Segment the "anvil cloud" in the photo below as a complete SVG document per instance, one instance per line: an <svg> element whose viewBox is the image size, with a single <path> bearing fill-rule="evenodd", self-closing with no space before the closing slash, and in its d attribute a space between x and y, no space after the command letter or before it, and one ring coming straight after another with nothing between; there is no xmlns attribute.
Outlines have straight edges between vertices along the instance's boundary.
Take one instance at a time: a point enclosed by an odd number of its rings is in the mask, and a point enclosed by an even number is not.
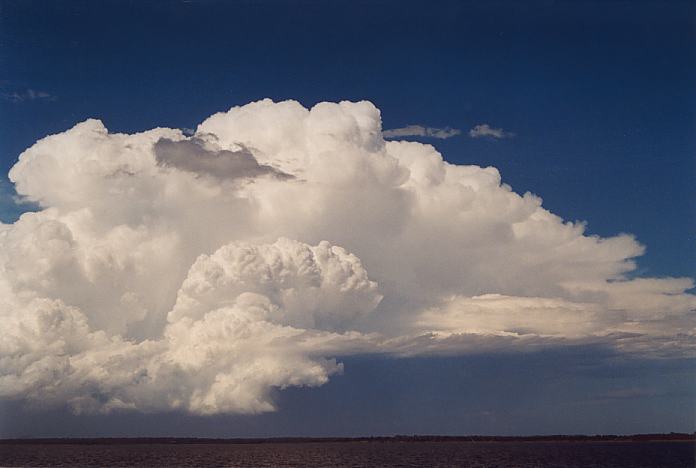
<svg viewBox="0 0 696 468"><path fill-rule="evenodd" d="M633 278L634 260L644 248L626 233L608 238L586 235L584 224L566 222L543 208L541 199L529 193L519 195L503 182L496 168L449 164L432 146L414 142L384 141L379 110L368 102L320 103L308 110L297 102L264 100L212 115L189 137L179 129L159 128L131 135L110 133L99 120L88 120L63 133L43 138L23 153L9 174L20 196L39 205L41 211L23 214L16 223L0 225L0 398L71 406L75 411L104 412L125 408L143 411L184 410L195 414L272 412L274 388L321 385L343 367L336 359L353 353L456 354L596 343L647 356L694 356L695 345L693 281L687 278Z"/></svg>

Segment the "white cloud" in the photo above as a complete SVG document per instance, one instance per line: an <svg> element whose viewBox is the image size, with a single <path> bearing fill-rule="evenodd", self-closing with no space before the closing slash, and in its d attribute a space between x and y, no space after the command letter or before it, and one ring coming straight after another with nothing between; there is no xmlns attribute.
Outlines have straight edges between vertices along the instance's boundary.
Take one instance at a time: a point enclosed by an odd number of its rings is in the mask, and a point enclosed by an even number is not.
<svg viewBox="0 0 696 468"><path fill-rule="evenodd" d="M40 100L48 101L52 101L56 99L56 97L44 91L36 90L28 88L26 89L0 93L0 97L5 100L13 102L35 101Z"/></svg>
<svg viewBox="0 0 696 468"><path fill-rule="evenodd" d="M629 234L606 238L585 235L583 224L568 223L543 208L539 198L529 193L520 196L503 183L496 168L448 164L430 144L383 140L379 112L370 102L321 103L308 110L294 101L276 103L266 99L210 116L188 137L177 129L158 128L133 135L109 133L100 121L90 119L65 132L42 139L24 152L9 174L21 196L42 208L10 224L0 224L0 397L71 406L75 411L106 412L121 408L149 411L179 409L194 413L254 413L274 410L273 388L321 385L343 368L336 358L355 353L391 353L396 355L449 354L530 349L580 343L602 344L627 353L663 356L696 356L695 297L687 292L693 284L689 278L629 278L643 249Z"/></svg>
<svg viewBox="0 0 696 468"><path fill-rule="evenodd" d="M474 138L488 137L498 139L511 138L515 136L515 134L511 132L505 131L501 128L492 128L489 124L483 124L475 125L469 132L469 137Z"/></svg>
<svg viewBox="0 0 696 468"><path fill-rule="evenodd" d="M454 128L447 127L443 128L426 127L419 125L410 125L405 127L393 129L385 130L382 133L385 138L393 138L413 136L427 137L441 139L447 139L461 134L461 130Z"/></svg>

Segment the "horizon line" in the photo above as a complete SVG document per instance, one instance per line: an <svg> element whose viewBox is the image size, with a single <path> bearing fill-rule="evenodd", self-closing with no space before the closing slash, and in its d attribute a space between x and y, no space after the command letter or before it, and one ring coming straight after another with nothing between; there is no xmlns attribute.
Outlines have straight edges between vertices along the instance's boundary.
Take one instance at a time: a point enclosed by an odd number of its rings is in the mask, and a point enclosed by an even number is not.
<svg viewBox="0 0 696 468"><path fill-rule="evenodd" d="M0 438L0 445L17 444L33 444L37 443L52 444L77 444L81 445L166 443L171 444L203 444L210 443L233 444L288 443L365 442L512 442L537 441L541 442L564 441L568 442L583 441L696 441L696 431L690 433L682 432L625 434L596 434L592 435L582 434L527 435L523 436L488 435L417 435L365 436L344 437L320 436L236 437L171 437L167 436L123 437L38 437Z"/></svg>

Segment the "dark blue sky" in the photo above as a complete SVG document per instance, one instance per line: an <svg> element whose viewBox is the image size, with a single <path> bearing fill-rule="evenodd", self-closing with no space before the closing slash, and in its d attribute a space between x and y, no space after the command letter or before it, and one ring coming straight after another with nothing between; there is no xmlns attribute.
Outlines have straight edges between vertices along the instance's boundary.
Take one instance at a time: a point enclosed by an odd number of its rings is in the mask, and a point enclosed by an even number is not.
<svg viewBox="0 0 696 468"><path fill-rule="evenodd" d="M62 131L89 117L100 117L112 131L136 131L158 126L193 127L211 113L261 98L296 99L308 106L322 100L369 99L381 108L386 129L413 123L466 129L483 122L515 132L517 137L505 141L473 140L464 136L434 143L453 162L496 166L516 192L531 191L543 197L545 205L567 220L587 220L590 232L605 235L629 231L648 247L646 256L640 260L641 271L655 276L694 275L696 262L694 209L696 136L696 39L694 2L434 2L306 2L119 2L2 2L0 37L3 93L42 91L54 97L1 102L0 152L2 171L9 169L21 151L46 134ZM9 206L3 216L12 217Z"/></svg>
<svg viewBox="0 0 696 468"><path fill-rule="evenodd" d="M696 263L694 202L696 193L696 6L695 2L562 1L533 2L257 1L0 2L0 168L5 174L23 150L47 134L60 132L89 117L101 118L110 130L132 132L159 126L193 127L210 114L265 97L298 100L306 106L325 100L371 100L381 109L385 129L414 124L462 129L464 134L447 140L430 140L451 162L496 166L516 192L531 191L543 197L545 206L567 220L587 220L589 232L604 235L633 232L648 251L639 261L639 276L694 276ZM292 390L279 395L282 412L259 418L230 418L242 426L221 426L223 418L188 418L197 432L214 435L342 434L417 432L541 433L546 432L619 432L694 429L693 411L679 411L695 397L691 363L612 363L601 350L585 349L586 373L570 372L581 358L550 352L541 355L409 360L353 359L346 364L346 375L317 390ZM55 413L55 425L86 436L81 427L114 428L111 434L147 416L112 416L110 426L97 417L79 419ZM465 132L481 122L516 133L514 139L470 139ZM21 209L12 204L10 183L2 182L0 216L5 222L13 220ZM2 427L4 434L27 435L37 433L41 417L27 417L25 427ZM151 426L151 432L168 432L169 423L187 418L170 415ZM375 378L389 368L391 378L409 383L398 386ZM320 417L329 412L338 414L329 425ZM14 406L4 408L5 416L19 412ZM540 373L549 384L537 389ZM300 430L297 419L306 419L306 428ZM520 406L509 402L514 392ZM624 396L601 399L612 392Z"/></svg>
<svg viewBox="0 0 696 468"><path fill-rule="evenodd" d="M189 416L182 413L144 414L126 412L107 415L73 415L67 409L25 410L18 403L0 404L0 434L13 437L180 436L217 437L328 436L351 436L389 434L583 434L647 433L694 430L693 402L696 397L693 381L696 364L685 360L663 361L627 360L605 349L579 347L525 354L403 359L373 357L354 357L342 359L346 369L344 375L332 377L329 383L317 388L290 388L276 394L277 412L253 416Z"/></svg>

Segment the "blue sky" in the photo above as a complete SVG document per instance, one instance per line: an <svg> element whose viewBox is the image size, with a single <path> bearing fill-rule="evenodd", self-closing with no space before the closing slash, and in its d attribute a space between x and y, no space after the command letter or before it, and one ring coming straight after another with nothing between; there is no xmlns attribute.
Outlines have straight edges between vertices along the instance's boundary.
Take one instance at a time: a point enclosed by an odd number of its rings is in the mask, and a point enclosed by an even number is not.
<svg viewBox="0 0 696 468"><path fill-rule="evenodd" d="M1 405L0 416L4 422L3 434L15 437L184 436L215 437L333 436L359 436L367 434L485 434L489 435L650 433L693 430L693 383L694 363L689 361L655 362L620 359L603 349L581 348L561 351L498 356L481 355L464 358L426 358L398 359L363 357L345 358L346 373L317 388L290 388L276 395L280 411L254 416L214 416L194 417L178 412L157 414L117 413L109 415L75 415L65 409L25 410L17 402Z"/></svg>
<svg viewBox="0 0 696 468"><path fill-rule="evenodd" d="M261 98L294 99L307 106L323 101L368 99L381 109L384 129L418 125L461 129L462 134L446 139L412 138L433 144L449 162L498 167L504 181L520 194L528 190L542 197L545 207L567 220L587 221L589 233L605 236L631 232L647 249L635 275L658 277L696 275L696 219L694 215L696 134L696 7L693 2L613 1L464 2L172 1L130 2L1 2L0 9L0 168L6 174L21 152L46 135L61 132L90 117L101 118L111 132L135 132L159 126L193 128L211 114ZM606 350L589 348L570 357L559 351L527 356L491 356L395 360L393 367L383 358L353 358L346 363L346 374L317 389L282 392L283 411L263 417L234 417L235 429L220 429L228 420L169 415L145 427L164 433L171 422L182 418L203 435L244 435L400 433L492 433L693 431L693 409L683 412L695 396L692 361L646 362L606 357ZM55 413L49 434L82 433L81 424L116 434L141 415L84 418ZM0 192L0 219L10 223L25 207L13 205L10 182L3 180ZM485 123L515 134L508 138L470 138L469 129ZM9 435L31 435L40 432L38 415L20 428L2 428ZM459 372L476 375L475 391L470 391ZM525 403L511 409L507 387ZM318 417L327 412L337 412L333 424ZM450 421L450 408L457 408L460 424ZM550 384L536 389L540 372ZM390 378L407 382L403 385L374 381ZM4 408L6 416L22 411L11 405ZM306 420L307 428L298 430L299 419ZM395 371L384 378L385 367Z"/></svg>
<svg viewBox="0 0 696 468"><path fill-rule="evenodd" d="M516 138L505 141L472 140L464 137L434 142L450 161L499 167L505 181L518 192L531 191L543 197L546 206L566 219L587 221L590 231L602 235L631 232L649 249L639 264L654 276L693 275L695 262L693 201L694 193L695 116L693 3L687 2L533 2L524 6L511 3L441 2L431 7L408 2L399 7L389 2L336 2L329 8L319 2L104 2L97 8L82 2L37 4L6 2L2 16L3 85L6 93L40 90L54 97L0 102L3 121L0 138L3 170L9 169L20 152L44 135L64 130L89 117L100 117L112 131L136 131L158 126L193 127L211 113L261 98L296 99L308 106L324 100L371 99L382 111L385 129L414 123L467 129L484 122L516 132Z"/></svg>

